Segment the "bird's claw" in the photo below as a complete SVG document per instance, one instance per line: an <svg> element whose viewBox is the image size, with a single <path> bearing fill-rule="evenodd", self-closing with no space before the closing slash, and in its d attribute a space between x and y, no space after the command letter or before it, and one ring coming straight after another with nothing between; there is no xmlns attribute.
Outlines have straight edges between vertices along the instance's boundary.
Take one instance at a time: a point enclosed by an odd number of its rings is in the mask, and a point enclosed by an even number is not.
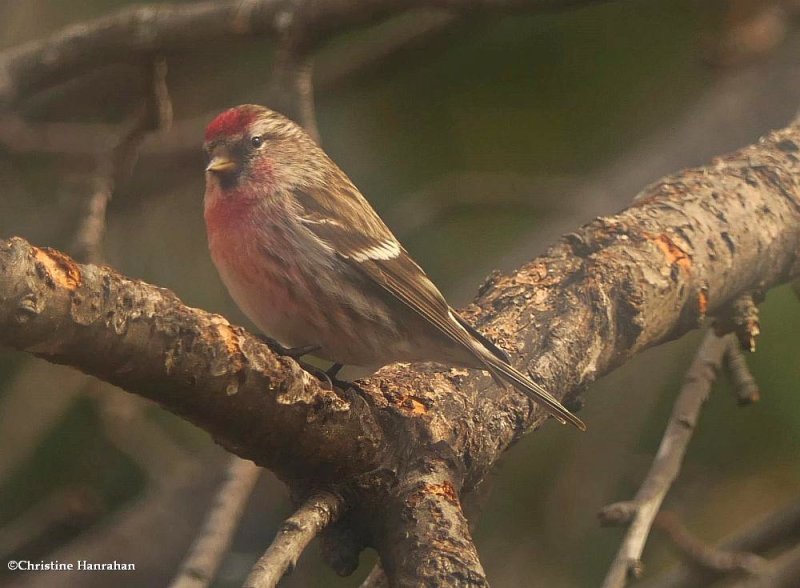
<svg viewBox="0 0 800 588"><path fill-rule="evenodd" d="M277 354L297 359L317 351L322 347L314 344L295 347L286 347L276 340L260 333L257 337L268 346Z"/></svg>
<svg viewBox="0 0 800 588"><path fill-rule="evenodd" d="M319 380L324 385L326 384L328 389L333 390L334 388L334 383L326 371L313 365L303 361L295 359L300 366L307 372Z"/></svg>
<svg viewBox="0 0 800 588"><path fill-rule="evenodd" d="M353 386L353 382L346 380L341 380L336 377L343 367L343 364L338 363L334 363L326 372L326 374L332 381L335 387L340 389L345 390Z"/></svg>
<svg viewBox="0 0 800 588"><path fill-rule="evenodd" d="M315 377L332 390L336 387L341 389L345 389L351 386L351 382L337 379L336 376L343 367L343 364L335 363L327 370L323 370L309 363L302 361L300 358L308 354L314 353L320 349L320 345L310 345L288 348L284 346L276 340L262 334L257 336L277 354L289 357L293 359L306 371Z"/></svg>

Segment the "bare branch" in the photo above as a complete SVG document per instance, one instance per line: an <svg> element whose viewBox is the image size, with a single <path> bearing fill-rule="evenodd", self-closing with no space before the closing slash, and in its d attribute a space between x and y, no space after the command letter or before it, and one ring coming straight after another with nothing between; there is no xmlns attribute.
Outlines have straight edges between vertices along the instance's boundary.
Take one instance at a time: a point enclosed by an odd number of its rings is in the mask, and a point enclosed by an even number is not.
<svg viewBox="0 0 800 588"><path fill-rule="evenodd" d="M381 62L400 50L420 43L442 32L457 21L456 17L447 13L425 11L410 22L404 21L383 31L379 38L355 39L331 55L326 55L317 71L315 86L321 90L330 90L367 69L379 66ZM13 154L43 153L73 156L93 155L110 151L125 131L116 125L96 123L48 122L31 122L16 114L3 112L0 116L0 145ZM164 132L149 134L142 147L141 153L161 157L183 156L197 152L199 138L205 125L218 113L214 110L183 120L177 120L168 133ZM301 86L311 81L299 80Z"/></svg>
<svg viewBox="0 0 800 588"><path fill-rule="evenodd" d="M715 549L731 552L742 552L763 553L774 550L783 546L800 542L800 501L795 501L771 513L751 526L737 532L720 543ZM641 584L641 588L704 588L719 579L720 575L709 570L682 565Z"/></svg>
<svg viewBox="0 0 800 588"><path fill-rule="evenodd" d="M225 42L247 37L268 36L280 39L289 26L297 32L303 31L311 46L333 33L384 19L394 14L416 8L439 8L457 12L484 10L511 10L544 11L558 10L603 2L608 0L351 0L347 2L316 2L312 0L289 2L282 0L224 0L171 5L167 4L134 6L97 19L69 26L48 37L0 52L0 104L8 106L19 102L32 93L104 64L135 61L146 55L191 49L204 44Z"/></svg>
<svg viewBox="0 0 800 588"><path fill-rule="evenodd" d="M178 553L192 540L196 527L203 518L202 501L187 500L187 496L214 496L210 485L215 476L208 476L210 471L217 471L224 458L219 452L211 451L200 456L195 453L176 462L153 484L148 484L143 494L125 508L114 511L97 525L90 528L68 543L51 552L50 557L63 561L86 559L90 561L111 561L122 552L136 563L136 579L141 578L142 585L151 586L163 585L164 555ZM59 582L65 586L78 586L89 588L108 588L110 580L107 574L88 574L80 569L59 572ZM53 576L33 574L24 578L25 588L52 588Z"/></svg>
<svg viewBox="0 0 800 588"><path fill-rule="evenodd" d="M731 585L730 588L796 588L800 579L800 544L774 559L766 569L762 573L755 577L746 579Z"/></svg>
<svg viewBox="0 0 800 588"><path fill-rule="evenodd" d="M665 496L678 474L689 442L694 431L699 415L721 363L727 341L708 331L687 374L681 391L675 403L670 419L653 463L633 501L615 504L605 508L599 515L604 524L629 524L625 537L605 579L602 588L619 588L625 585L630 574L637 578L641 573L641 556L652 525Z"/></svg>
<svg viewBox="0 0 800 588"><path fill-rule="evenodd" d="M424 529L431 516L399 518L404 490L419 482L419 467L447 463L441 479L450 481L456 496L479 482L509 445L547 418L519 394L492 386L488 375L430 365L393 365L345 391L324 389L291 359L276 356L262 342L218 316L184 306L168 291L122 277L109 268L76 264L64 255L13 239L0 242L0 342L57 362L67 363L150 399L208 430L224 447L273 470L295 489L330 488L355 498L348 516L380 553L390 579L437 581L442 585L482 585L485 581L477 558L450 559L446 548L429 559L410 538L431 539L436 528ZM631 207L615 215L594 220L509 276L495 275L464 314L509 352L559 398L568 400L599 375L607 373L646 348L675 338L697 327L705 313L717 313L744 292L767 288L800 275L800 158L800 129L792 125L706 167L687 170L651 185ZM382 526L387 518L404 525L409 538L398 540ZM455 539L473 554L467 527L457 524ZM766 230L751 231L754 221Z"/></svg>
<svg viewBox="0 0 800 588"><path fill-rule="evenodd" d="M101 244L105 231L106 211L116 186L129 177L138 158L140 145L149 131L168 128L171 124L172 116L172 108L166 83L167 66L164 58L157 58L148 67L144 82L145 86L143 103L138 112L133 117L126 130L110 153L101 155L94 181L94 190L89 200L87 213L77 234L75 248L77 258L93 263L99 263L102 259Z"/></svg>
<svg viewBox="0 0 800 588"><path fill-rule="evenodd" d="M107 207L112 197L113 188L109 176L102 172L93 178L93 191L88 200L87 210L78 231L73 249L77 258L90 263L100 263L102 260L101 243L105 233L106 215ZM101 163L100 168L107 167Z"/></svg>
<svg viewBox="0 0 800 588"><path fill-rule="evenodd" d="M210 585L216 574L223 557L229 548L248 501L262 470L249 461L233 456L228 467L227 478L216 497L215 502L203 525L201 532L193 544L176 577L169 588L204 588Z"/></svg>
<svg viewBox="0 0 800 588"><path fill-rule="evenodd" d="M63 123L45 122L31 123L19 115L10 113L1 113L0 118L0 144L7 150L13 153L47 153L84 155L107 151L113 148L116 139L122 133L114 126L97 123Z"/></svg>
<svg viewBox="0 0 800 588"><path fill-rule="evenodd" d="M363 458L375 459L375 452L358 437L379 430L365 410L363 415L348 412L353 403L324 388L292 360L275 356L259 339L230 324L222 317L183 306L175 295L166 290L124 278L107 267L81 266L56 251L33 248L20 239L0 242L0 266L3 278L0 282L0 337L2 343L19 345L58 363L77 353L70 362L86 371L171 406L174 411L206 427L224 446L240 445L235 453L277 466L264 456L277 456L286 439L293 439L293 447L319 455L319 471L324 472L337 460L330 461L332 448L337 455L342 446L330 444L330 436L352 439L347 450L349 467L364 468ZM321 410L327 417L325 431L307 425L315 420ZM290 451L285 457L287 467L295 460ZM28 289L39 281L36 293ZM302 471L308 465L295 462Z"/></svg>
<svg viewBox="0 0 800 588"><path fill-rule="evenodd" d="M740 406L752 404L760 400L761 394L758 386L748 367L746 358L744 356L739 343L733 339L729 339L729 344L725 352L723 365L730 381L733 386L737 401Z"/></svg>
<svg viewBox="0 0 800 588"><path fill-rule="evenodd" d="M380 563L377 563L370 572L361 584L359 588L388 588L388 580Z"/></svg>
<svg viewBox="0 0 800 588"><path fill-rule="evenodd" d="M320 137L315 114L313 80L313 56L303 48L296 46L288 40L277 47L270 89L267 102L274 108L300 124L316 142L320 144Z"/></svg>
<svg viewBox="0 0 800 588"><path fill-rule="evenodd" d="M388 504L385 520L380 523L381 564L392 586L441 586L488 587L487 581L460 502L457 488L452 479L448 467L435 458L418 460L419 470L410 472ZM409 562L425 562L420 565L409 565Z"/></svg>
<svg viewBox="0 0 800 588"><path fill-rule="evenodd" d="M656 527L667 535L672 543L680 552L684 559L695 565L716 574L725 574L737 572L745 572L752 575L760 572L766 567L766 560L754 554L745 552L721 550L703 543L691 534L673 513L662 511L657 516L655 522Z"/></svg>
<svg viewBox="0 0 800 588"><path fill-rule="evenodd" d="M284 574L292 571L299 557L313 538L317 536L324 528L338 519L345 505L340 497L328 492L317 492L308 498L295 513L284 522L272 544L255 565L244 584L244 588L272 588L277 585Z"/></svg>

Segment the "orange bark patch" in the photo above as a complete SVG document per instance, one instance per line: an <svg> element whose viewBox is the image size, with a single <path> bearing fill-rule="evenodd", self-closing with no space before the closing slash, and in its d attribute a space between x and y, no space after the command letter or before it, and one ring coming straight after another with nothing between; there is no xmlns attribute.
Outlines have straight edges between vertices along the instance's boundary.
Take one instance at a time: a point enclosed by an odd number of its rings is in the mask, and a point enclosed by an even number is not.
<svg viewBox="0 0 800 588"><path fill-rule="evenodd" d="M240 339L235 330L225 319L219 321L215 321L215 325L218 333L231 357L236 371L243 367L242 354L240 344Z"/></svg>
<svg viewBox="0 0 800 588"><path fill-rule="evenodd" d="M548 271L546 265L543 263L537 263L537 264L525 267L523 270L516 273L511 276L511 283L514 285L519 285L540 286L544 282L548 275Z"/></svg>
<svg viewBox="0 0 800 588"><path fill-rule="evenodd" d="M450 482L445 481L439 484L431 484L425 483L417 490L408 497L407 502L412 508L416 508L427 498L434 496L440 497L452 504L458 506L459 502L458 494L453 486Z"/></svg>
<svg viewBox="0 0 800 588"><path fill-rule="evenodd" d="M701 317L705 316L708 309L709 299L707 290L704 288L699 291L698 298L698 309Z"/></svg>
<svg viewBox="0 0 800 588"><path fill-rule="evenodd" d="M692 265L691 259L667 234L661 234L654 237L650 235L647 236L663 253L669 265L677 264L682 269L689 273Z"/></svg>
<svg viewBox="0 0 800 588"><path fill-rule="evenodd" d="M421 416L427 414L428 408L424 403L417 398L410 395L404 395L391 400L392 404L405 411L415 416Z"/></svg>
<svg viewBox="0 0 800 588"><path fill-rule="evenodd" d="M39 248L33 247L34 258L38 266L45 270L55 286L72 290L77 289L81 283L81 274L77 264L72 259L56 250L48 248Z"/></svg>
<svg viewBox="0 0 800 588"><path fill-rule="evenodd" d="M448 482L444 482L440 484L426 484L424 490L427 493L439 496L452 504L457 505L459 504L458 494L452 484Z"/></svg>

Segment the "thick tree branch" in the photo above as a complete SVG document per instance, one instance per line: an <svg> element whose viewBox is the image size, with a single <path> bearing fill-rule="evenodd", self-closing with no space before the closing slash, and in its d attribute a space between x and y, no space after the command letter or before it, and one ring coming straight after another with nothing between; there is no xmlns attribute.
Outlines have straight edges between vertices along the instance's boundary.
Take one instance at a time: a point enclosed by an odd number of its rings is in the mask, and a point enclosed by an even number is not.
<svg viewBox="0 0 800 588"><path fill-rule="evenodd" d="M420 471L412 473L406 477L388 508L387 517L381 523L384 534L380 542L387 547L381 551L382 567L394 586L478 586L488 586L459 498L459 492L446 465L432 460L424 464ZM408 562L421 562L411 567Z"/></svg>
<svg viewBox="0 0 800 588"><path fill-rule="evenodd" d="M48 37L0 52L0 105L13 105L34 92L101 65L140 59L142 55L190 49L205 44L224 42L251 36L267 36L280 39L289 28L304 34L313 45L332 33L386 18L394 14L416 8L438 8L458 12L481 10L557 10L602 2L608 0L333 0L322 2L311 0L227 0L179 4L142 5L131 7L97 19L69 26Z"/></svg>
<svg viewBox="0 0 800 588"><path fill-rule="evenodd" d="M403 524L418 544L440 542L441 528L424 525L430 518L401 519L406 490L434 471L459 493L477 483L506 449L526 431L542 423L546 417L519 394L495 387L488 376L474 371L429 366L392 365L346 391L328 391L288 358L277 357L255 337L215 315L185 307L171 292L120 276L109 268L78 265L64 255L13 239L0 243L0 343L76 367L155 401L206 429L233 452L272 469L302 495L323 487L335 488L347 501L349 522L366 544L377 546L387 572L404 578L433 579L441 586L453 585L453 562L446 550L429 559L408 543L414 557L401 559L393 550L384 521L389 518ZM585 386L647 348L675 338L698 326L705 314L722 310L743 292L766 289L800 275L800 129L791 126L703 168L687 170L648 187L629 209L586 225L511 275L492 278L464 314L511 353L516 363L529 371L559 398L573 399ZM458 578L466 585L483 585L483 573L468 549ZM471 545L466 525L453 524L445 545ZM450 502L448 520L459 522L459 513ZM430 513L446 505L433 503Z"/></svg>
<svg viewBox="0 0 800 588"><path fill-rule="evenodd" d="M395 53L426 41L450 27L458 21L457 15L439 11L423 11L412 22L402 21L392 26L385 26L379 38L368 37L355 39L332 53L323 54L312 80L308 70L296 72L297 78L285 80L293 84L291 89L279 89L283 94L304 93L306 102L296 114L297 120L314 122L307 114L314 98L307 91L312 84L320 91L328 91L369 69L374 69ZM0 145L13 154L38 153L50 153L76 157L106 152L113 148L116 140L125 130L118 125L98 123L31 122L14 113L1 113L0 118ZM207 124L218 112L218 108L196 116L176 121L168 132L150 134L143 145L142 154L161 157L190 156L197 154L198 140ZM276 98L273 92L276 86L273 78L267 93L267 103L295 118L295 111L273 102Z"/></svg>
<svg viewBox="0 0 800 588"><path fill-rule="evenodd" d="M275 356L260 340L229 324L224 318L183 306L171 292L124 278L106 267L80 266L59 252L32 247L20 239L0 242L2 321L2 342L22 348L55 362L68 363L112 383L139 392L208 429L224 445L243 457L262 461L258 454L280 456L285 439L291 438L301 446L308 440L307 451L321 455L317 466L326 471L335 462L325 455L331 436L338 439L344 427L351 439L347 452L356 468L364 467L365 452L355 434L377 430L374 422L358 420L369 413L354 414L348 408L350 401L320 387L316 380L291 360ZM326 427L306 426L324 416ZM227 430L237 429L248 434L227 437ZM335 460L344 455L337 453L344 448L337 443ZM287 474L293 469L286 454L287 463Z"/></svg>

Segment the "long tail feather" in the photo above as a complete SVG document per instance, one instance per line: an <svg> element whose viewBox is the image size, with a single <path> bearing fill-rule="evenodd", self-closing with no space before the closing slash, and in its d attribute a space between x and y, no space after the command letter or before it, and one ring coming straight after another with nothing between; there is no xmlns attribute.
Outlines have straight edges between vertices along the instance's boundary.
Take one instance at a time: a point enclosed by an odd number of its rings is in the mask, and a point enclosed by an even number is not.
<svg viewBox="0 0 800 588"><path fill-rule="evenodd" d="M493 376L507 382L526 395L543 408L563 424L569 423L582 431L586 431L586 426L583 421L574 415L567 409L553 396L540 386L509 364L503 362L493 355L487 354L483 358L487 368Z"/></svg>

